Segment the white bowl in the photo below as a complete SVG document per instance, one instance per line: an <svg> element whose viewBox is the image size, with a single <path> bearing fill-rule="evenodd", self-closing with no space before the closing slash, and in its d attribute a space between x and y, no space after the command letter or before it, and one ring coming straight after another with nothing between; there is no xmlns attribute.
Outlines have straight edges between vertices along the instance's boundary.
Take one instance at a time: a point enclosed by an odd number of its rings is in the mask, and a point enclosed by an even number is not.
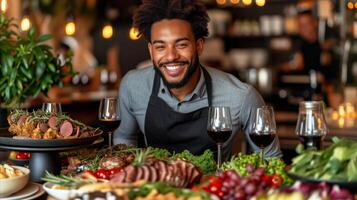
<svg viewBox="0 0 357 200"><path fill-rule="evenodd" d="M23 175L11 178L0 179L0 198L9 196L14 193L21 190L22 189L26 186L29 180L30 170L24 167L16 166L10 166L12 167L20 170L25 174Z"/></svg>
<svg viewBox="0 0 357 200"><path fill-rule="evenodd" d="M59 200L68 200L76 196L77 193L78 195L78 190L72 189L59 189L53 188L54 184L49 182L45 182L47 183L43 184L43 189L52 197Z"/></svg>

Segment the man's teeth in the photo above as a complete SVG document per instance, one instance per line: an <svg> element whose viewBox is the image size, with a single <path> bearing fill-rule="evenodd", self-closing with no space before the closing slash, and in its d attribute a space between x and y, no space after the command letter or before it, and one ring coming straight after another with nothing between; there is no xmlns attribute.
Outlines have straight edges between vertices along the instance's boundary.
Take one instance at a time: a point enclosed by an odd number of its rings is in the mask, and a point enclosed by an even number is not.
<svg viewBox="0 0 357 200"><path fill-rule="evenodd" d="M180 67L178 66L167 66L165 67L169 70L176 70Z"/></svg>

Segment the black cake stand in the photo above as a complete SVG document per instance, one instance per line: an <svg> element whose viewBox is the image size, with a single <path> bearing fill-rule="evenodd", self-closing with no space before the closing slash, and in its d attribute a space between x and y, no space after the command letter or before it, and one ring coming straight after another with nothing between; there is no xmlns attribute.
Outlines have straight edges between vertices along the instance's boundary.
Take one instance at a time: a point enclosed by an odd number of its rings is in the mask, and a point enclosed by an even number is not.
<svg viewBox="0 0 357 200"><path fill-rule="evenodd" d="M20 151L24 151L31 152L31 156L29 160L29 165L31 181L36 182L43 182L41 179L47 171L56 175L60 174L61 166L61 162L59 158L59 152L68 151L77 149L81 149L90 147L94 147L103 143L104 139L100 137L102 132L94 136L85 138L63 139L42 140L20 139L15 139L9 136L9 134L7 130L0 128L0 149L9 150Z"/></svg>

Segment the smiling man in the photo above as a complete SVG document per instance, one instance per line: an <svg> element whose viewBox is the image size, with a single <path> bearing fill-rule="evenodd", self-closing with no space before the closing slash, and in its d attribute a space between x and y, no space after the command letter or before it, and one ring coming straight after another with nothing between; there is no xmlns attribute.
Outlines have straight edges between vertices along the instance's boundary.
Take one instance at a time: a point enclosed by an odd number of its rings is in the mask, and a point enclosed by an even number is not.
<svg viewBox="0 0 357 200"><path fill-rule="evenodd" d="M207 148L215 152L217 147L215 143L207 134L208 106L225 106L230 107L233 130L233 134L223 146L224 157L228 158L231 153L234 137L241 130L246 134L252 150L259 152L259 148L252 143L248 136L255 113L257 108L265 104L262 98L252 86L241 82L233 76L213 68L202 66L198 60L204 48L204 40L208 33L207 24L209 20L205 7L193 0L144 0L133 17L134 25L147 40L153 66L143 69L129 71L122 81L119 96L120 104L121 124L114 134L114 143L120 143L137 144L138 137L137 133L140 128L145 145L167 149L172 152L180 152L186 149L195 154L202 154ZM274 142L265 149L265 156L281 156L278 139L276 137Z"/></svg>

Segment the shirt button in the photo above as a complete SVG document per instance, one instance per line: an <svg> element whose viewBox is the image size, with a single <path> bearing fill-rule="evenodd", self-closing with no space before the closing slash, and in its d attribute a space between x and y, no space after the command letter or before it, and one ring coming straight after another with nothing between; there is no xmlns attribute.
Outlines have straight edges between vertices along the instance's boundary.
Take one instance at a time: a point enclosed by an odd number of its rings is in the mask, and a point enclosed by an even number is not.
<svg viewBox="0 0 357 200"><path fill-rule="evenodd" d="M182 103L178 103L179 108L180 107Z"/></svg>
<svg viewBox="0 0 357 200"><path fill-rule="evenodd" d="M161 92L164 93L165 93L165 89L162 89Z"/></svg>

